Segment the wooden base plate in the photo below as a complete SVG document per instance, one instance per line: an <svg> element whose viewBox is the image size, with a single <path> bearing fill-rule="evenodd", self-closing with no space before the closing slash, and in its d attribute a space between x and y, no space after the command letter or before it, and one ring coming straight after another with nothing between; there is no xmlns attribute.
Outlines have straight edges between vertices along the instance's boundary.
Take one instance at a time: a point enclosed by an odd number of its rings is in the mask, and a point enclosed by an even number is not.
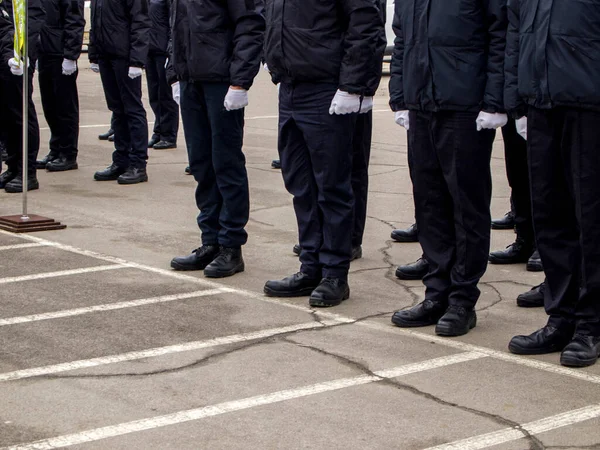
<svg viewBox="0 0 600 450"><path fill-rule="evenodd" d="M18 233L25 233L41 231L45 231L65 229L67 225L63 225L53 219L31 214L28 219L24 219L22 215L4 216L0 216L0 229L11 232Z"/></svg>

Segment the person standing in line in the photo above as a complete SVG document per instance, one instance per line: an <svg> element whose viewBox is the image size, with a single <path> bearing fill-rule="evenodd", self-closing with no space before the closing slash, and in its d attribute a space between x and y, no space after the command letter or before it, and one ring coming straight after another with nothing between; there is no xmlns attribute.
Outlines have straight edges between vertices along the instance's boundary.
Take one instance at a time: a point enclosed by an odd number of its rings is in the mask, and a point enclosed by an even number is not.
<svg viewBox="0 0 600 450"><path fill-rule="evenodd" d="M94 180L105 181L117 180L119 184L135 184L148 181L146 167L148 156L148 127L146 114L142 101L142 69L146 63L148 56L150 23L147 0L94 0L92 4L89 55L92 70L100 74L108 108L113 112L111 125L115 132L115 150L112 164L104 170L95 173Z"/></svg>
<svg viewBox="0 0 600 450"><path fill-rule="evenodd" d="M170 38L170 6L171 0L149 0L149 14L152 25L150 32L150 45L146 67L149 101L155 117L153 134L148 144L148 148L153 148L157 150L163 150L176 148L177 136L179 125L179 107L173 98L172 89L167 80L166 65L168 54L168 46Z"/></svg>
<svg viewBox="0 0 600 450"><path fill-rule="evenodd" d="M538 247L546 276L545 308L549 317L546 325L530 335L513 337L508 349L515 354L532 355L561 352L560 363L565 366L586 367L596 363L600 354L600 199L600 126L600 85L598 79L600 72L600 31L600 9L596 3L571 0L536 2L509 0L510 25L507 42L505 105L517 122L517 127L528 138L528 158L531 183L533 219Z"/></svg>
<svg viewBox="0 0 600 450"><path fill-rule="evenodd" d="M78 169L77 163L79 128L79 103L77 85L78 70L77 61L80 57L85 26L84 9L84 0L42 0L46 13L44 25L40 33L38 71L41 99L45 117L50 129L51 135L49 144L50 152L41 160L36 163L38 169L45 169L52 172L58 172Z"/></svg>
<svg viewBox="0 0 600 450"><path fill-rule="evenodd" d="M0 111L0 121L6 141L7 155L7 170L0 175L0 188L4 188L7 193L19 193L23 191L23 162L22 158L23 138L23 113L22 109L23 101L23 76L27 76L29 86L28 91L28 181L27 190L35 190L40 188L36 173L36 161L39 150L40 140L39 125L33 97L33 77L37 60L39 35L45 19L45 12L41 0L29 0L28 5L29 20L28 25L28 49L29 61L18 60L14 52L14 14L12 1L2 0L0 4L3 30L2 41L2 60L0 64L0 97L2 104Z"/></svg>
<svg viewBox="0 0 600 450"><path fill-rule="evenodd" d="M399 311L393 315L392 322L399 327L418 327L436 325L435 333L442 336L457 336L466 334L477 325L475 307L480 295L478 284L486 270L490 244L490 206L492 190L490 163L495 130L507 123L503 102L505 44L507 23L505 0L447 0L443 2L417 0L413 2L395 2L394 30L396 35L390 84L390 104L398 122L408 129L409 166L413 185L419 240L430 268L423 281L426 287L425 300L411 309Z"/></svg>
<svg viewBox="0 0 600 450"><path fill-rule="evenodd" d="M248 179L243 151L244 111L248 103L248 92L260 68L265 26L263 0L236 0L197 2L193 0L174 0L172 6L172 24L168 76L175 98L180 98L181 112L191 172L198 184L196 191L196 202L200 212L197 221L202 234L202 245L190 255L174 258L170 266L176 270L203 270L206 277L216 278L229 277L245 270L241 247L247 242L246 224L249 218L249 194Z"/></svg>
<svg viewBox="0 0 600 450"><path fill-rule="evenodd" d="M349 297L348 273L352 251L352 235L354 215L354 194L352 188L353 136L359 113L367 113L372 109L373 97L380 81L382 58L379 53L384 24L379 1L373 0L310 1L302 0L269 0L267 10L267 25L265 56L274 84L281 83L279 99L279 149L283 177L287 189L294 197L294 206L298 224L301 268L298 273L282 280L267 281L264 288L265 295L281 297L310 296L309 305L319 307L336 306Z"/></svg>

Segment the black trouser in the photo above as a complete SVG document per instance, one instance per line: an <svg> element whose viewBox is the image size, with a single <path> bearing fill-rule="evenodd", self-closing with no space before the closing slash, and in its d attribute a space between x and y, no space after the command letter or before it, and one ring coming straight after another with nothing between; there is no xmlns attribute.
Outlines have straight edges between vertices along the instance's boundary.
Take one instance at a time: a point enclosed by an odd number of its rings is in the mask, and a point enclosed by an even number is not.
<svg viewBox="0 0 600 450"><path fill-rule="evenodd" d="M235 248L244 245L248 239L245 227L249 218L249 194L248 179L243 151L244 110L226 111L224 107L224 100L229 87L227 83L181 82L181 111L191 172L198 184L196 191L196 200L200 213L197 220L202 234L203 245L218 245Z"/></svg>
<svg viewBox="0 0 600 450"><path fill-rule="evenodd" d="M149 54L146 69L146 74L148 87L149 101L155 117L153 133L153 138L170 142L176 143L179 124L179 107L172 97L172 89L167 80L165 65L167 56L158 54Z"/></svg>
<svg viewBox="0 0 600 450"><path fill-rule="evenodd" d="M129 69L129 62L123 59L101 59L99 62L101 78L108 107L113 114L111 123L115 133L114 137L115 151L113 155L113 163L122 168L134 167L145 168L148 155L148 128L146 114L142 101L142 84L141 77L131 80L128 75Z"/></svg>
<svg viewBox="0 0 600 450"><path fill-rule="evenodd" d="M23 141L22 137L23 121L22 107L23 91L23 76L15 76L11 74L9 67L5 64L0 64L0 97L2 105L0 109L0 122L2 123L8 157L6 162L9 170L22 173L22 153ZM40 139L38 119L32 96L33 90L33 77L34 71L33 66L28 70L29 82L29 104L28 127L28 173L33 176L36 172L36 161L39 151Z"/></svg>
<svg viewBox="0 0 600 450"><path fill-rule="evenodd" d="M600 180L600 112L563 108L544 110L530 108L528 114L529 161L532 190L533 217L538 246L545 271L548 287L545 300L546 311L550 317L549 323L557 327L577 327L577 332L584 334L600 335Z"/></svg>
<svg viewBox="0 0 600 450"><path fill-rule="evenodd" d="M76 158L78 153L79 121L79 105L77 83L78 71L68 76L62 74L62 67L63 57L40 55L39 60L39 81L41 98L44 114L50 129L51 135L49 146L50 152L57 155L61 154L70 158Z"/></svg>
<svg viewBox="0 0 600 450"><path fill-rule="evenodd" d="M490 207L492 186L490 164L492 148L495 132L491 130L476 131L477 113L445 111L434 113L419 113L410 111L409 147L409 163L414 193L419 240L430 266L429 274L424 278L426 298L440 303L473 308L478 300L480 292L477 286L487 267L490 243Z"/></svg>
<svg viewBox="0 0 600 450"><path fill-rule="evenodd" d="M530 243L534 243L534 237L531 207L531 198L529 176L527 157L527 142L517 133L515 120L509 119L508 124L502 128L502 132L504 141L506 170L508 182L511 189L511 207L515 217L515 225L517 236Z"/></svg>
<svg viewBox="0 0 600 450"><path fill-rule="evenodd" d="M354 208L354 217L352 231L352 247L355 248L362 245L367 215L368 189L369 178L368 173L372 139L372 129L373 121L372 112L357 115L353 139L352 174L351 184L355 199Z"/></svg>
<svg viewBox="0 0 600 450"><path fill-rule="evenodd" d="M291 84L283 83L280 88L279 107L279 151L284 181L287 189L294 197L294 205L299 231L299 243L302 249L300 260L302 264L301 271L315 277L347 278L351 255L352 241L351 233L353 220L354 198L351 185L352 167L352 143L356 115L329 115L329 107L337 89L336 85L321 83L303 83Z"/></svg>

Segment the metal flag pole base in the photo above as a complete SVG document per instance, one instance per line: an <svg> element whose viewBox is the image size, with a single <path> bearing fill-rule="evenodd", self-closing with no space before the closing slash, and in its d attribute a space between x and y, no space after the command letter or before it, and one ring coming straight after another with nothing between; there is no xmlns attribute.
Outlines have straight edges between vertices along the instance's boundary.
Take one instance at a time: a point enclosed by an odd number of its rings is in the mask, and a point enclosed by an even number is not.
<svg viewBox="0 0 600 450"><path fill-rule="evenodd" d="M43 217L38 215L30 215L26 216L22 215L13 215L11 216L0 216L0 230L3 230L15 233L26 233L42 231L60 230L68 227L50 218Z"/></svg>

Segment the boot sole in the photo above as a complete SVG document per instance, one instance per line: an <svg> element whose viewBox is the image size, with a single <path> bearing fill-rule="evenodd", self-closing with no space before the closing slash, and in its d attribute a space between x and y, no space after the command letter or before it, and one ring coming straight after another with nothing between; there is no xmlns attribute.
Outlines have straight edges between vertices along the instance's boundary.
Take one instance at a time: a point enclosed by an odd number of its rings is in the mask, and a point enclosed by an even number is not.
<svg viewBox="0 0 600 450"><path fill-rule="evenodd" d="M561 365L568 367L588 367L594 365L598 361L598 357L586 359L575 358L575 357L561 355L560 361Z"/></svg>
<svg viewBox="0 0 600 450"><path fill-rule="evenodd" d="M5 188L5 192L10 193L22 193L23 191L22 187L21 189L10 188L9 186L6 186ZM35 186L34 186L27 189L28 193L30 191L37 190L39 189L39 185Z"/></svg>
<svg viewBox="0 0 600 450"><path fill-rule="evenodd" d="M469 322L468 329L464 330L454 330L444 326L437 325L435 331L436 335L446 337L455 337L462 336L468 334L471 330L475 328L477 324L477 318L476 316Z"/></svg>
<svg viewBox="0 0 600 450"><path fill-rule="evenodd" d="M531 302L524 300L517 299L517 306L523 308L537 308L544 307L544 302L538 303Z"/></svg>
<svg viewBox="0 0 600 450"><path fill-rule="evenodd" d="M117 181L120 175L117 176L107 177L100 176L94 175L94 180L97 181Z"/></svg>
<svg viewBox="0 0 600 450"><path fill-rule="evenodd" d="M397 270L395 274L395 275L398 279L405 280L410 280L414 281L417 280L421 280L425 277L426 273L422 275L418 274L419 275L408 275L401 272Z"/></svg>
<svg viewBox="0 0 600 450"><path fill-rule="evenodd" d="M510 352L514 354L531 356L534 355L542 355L555 353L560 352L565 348L567 344L562 347L556 347L540 349L541 348L534 349L530 348L526 348L515 345L511 342L508 347Z"/></svg>
<svg viewBox="0 0 600 450"><path fill-rule="evenodd" d="M197 266L187 266L179 264L175 262L171 262L171 268L175 270L176 271L200 271L205 269L208 264Z"/></svg>
<svg viewBox="0 0 600 450"><path fill-rule="evenodd" d="M506 225L500 225L492 224L491 227L492 230L514 230L514 225L510 226Z"/></svg>
<svg viewBox="0 0 600 450"><path fill-rule="evenodd" d="M530 263L528 262L526 267L527 271L532 272L542 272L544 271L543 266L541 263Z"/></svg>
<svg viewBox="0 0 600 450"><path fill-rule="evenodd" d="M311 295L314 290L317 286L310 288L306 288L301 290L293 291L278 291L268 288L266 285L264 288L264 292L267 297L291 298L296 297L306 297Z"/></svg>
<svg viewBox="0 0 600 450"><path fill-rule="evenodd" d="M309 303L310 306L313 307L325 308L332 307L340 305L343 301L348 300L350 296L350 291L348 290L341 299L337 300L327 301L329 300L316 299L310 298Z"/></svg>
<svg viewBox="0 0 600 450"><path fill-rule="evenodd" d="M137 184L145 182L148 182L148 178L146 175L145 177L138 179L134 180L126 181L119 179L117 179L117 183L121 185L130 185Z"/></svg>
<svg viewBox="0 0 600 450"><path fill-rule="evenodd" d="M419 242L418 239L419 238L401 238L393 237L392 235L391 239L395 242L402 243L415 243Z"/></svg>
<svg viewBox="0 0 600 450"><path fill-rule="evenodd" d="M61 168L56 168L48 165L44 168L49 172L61 172L74 170L78 170L78 166L76 163L75 165L67 167Z"/></svg>
<svg viewBox="0 0 600 450"><path fill-rule="evenodd" d="M434 321L426 322L417 322L413 321L413 322L406 321L392 317L392 323L397 326L401 328L420 328L425 327L432 326L437 324L437 321L433 322Z"/></svg>
<svg viewBox="0 0 600 450"><path fill-rule="evenodd" d="M238 273L244 272L245 268L244 262L233 269L229 271L224 271L209 269L208 266L205 268L204 273L205 277L210 278L224 278L232 276Z"/></svg>
<svg viewBox="0 0 600 450"><path fill-rule="evenodd" d="M528 259L509 260L507 259L500 259L496 257L492 257L491 254L488 260L490 264L499 265L508 265L523 264L528 262Z"/></svg>

